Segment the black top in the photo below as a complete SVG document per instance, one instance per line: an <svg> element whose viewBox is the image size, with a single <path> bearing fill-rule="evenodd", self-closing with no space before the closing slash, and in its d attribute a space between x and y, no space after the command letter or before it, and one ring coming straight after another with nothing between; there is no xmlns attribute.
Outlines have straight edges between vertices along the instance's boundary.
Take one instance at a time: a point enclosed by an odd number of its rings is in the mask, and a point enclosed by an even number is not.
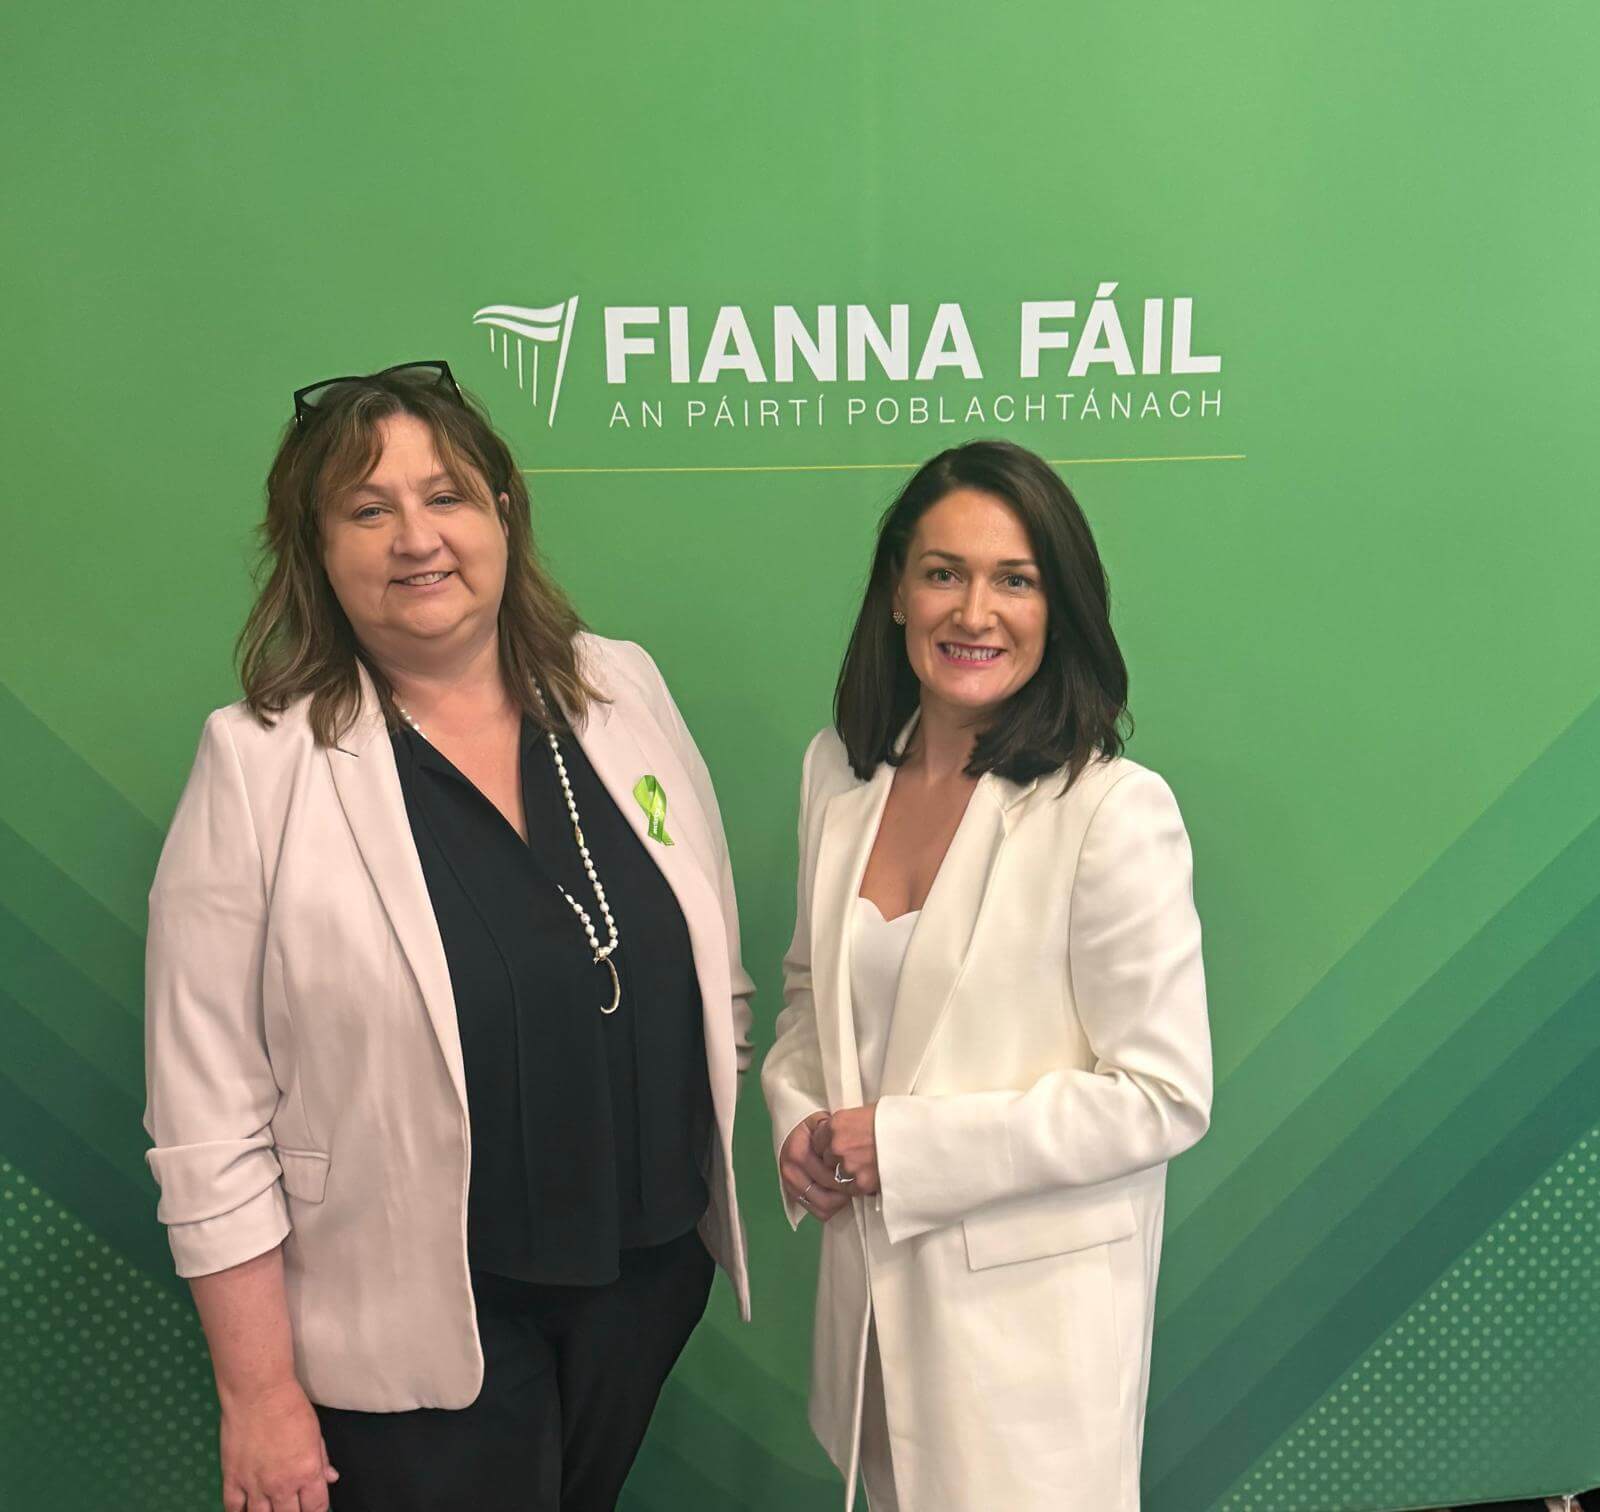
<svg viewBox="0 0 1600 1512"><path fill-rule="evenodd" d="M704 1048L701 999L683 912L657 865L573 738L559 742L592 860L617 924L621 1007L608 1017L612 976L595 960L582 923L556 887L558 882L589 912L602 947L606 926L583 866L551 752L542 732L525 718L519 748L527 844L487 798L427 740L407 728L391 736L407 811L446 955L459 1023L472 1139L467 1246L473 1267L527 1281L598 1286L619 1276L618 1250L664 1243L692 1229L709 1203L704 1171L714 1121Z"/></svg>

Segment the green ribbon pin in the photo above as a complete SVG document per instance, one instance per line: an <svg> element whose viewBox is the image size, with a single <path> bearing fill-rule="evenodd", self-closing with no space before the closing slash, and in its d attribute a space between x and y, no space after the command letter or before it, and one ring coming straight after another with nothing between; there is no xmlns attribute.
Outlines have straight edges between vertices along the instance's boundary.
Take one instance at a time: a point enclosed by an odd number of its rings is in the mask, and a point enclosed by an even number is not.
<svg viewBox="0 0 1600 1512"><path fill-rule="evenodd" d="M648 817L648 838L671 847L674 843L666 831L664 825L667 803L664 789L656 776L647 774L639 779L631 792Z"/></svg>

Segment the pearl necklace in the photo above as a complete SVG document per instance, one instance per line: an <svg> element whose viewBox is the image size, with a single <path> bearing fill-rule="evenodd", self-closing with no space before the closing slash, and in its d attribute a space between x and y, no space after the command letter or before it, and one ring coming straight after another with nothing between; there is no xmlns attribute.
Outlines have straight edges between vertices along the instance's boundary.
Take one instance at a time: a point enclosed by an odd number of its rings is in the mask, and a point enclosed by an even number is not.
<svg viewBox="0 0 1600 1512"><path fill-rule="evenodd" d="M601 945L590 914L560 883L554 884L578 917L586 934L596 965L604 965L610 972L613 994L610 1006L602 1005L599 1011L607 1016L615 1013L620 1005L620 979L612 957L620 942L618 930L585 840L569 776L554 731L546 731L546 740L553 759L568 811L581 860L607 928L607 943ZM425 741L429 738L396 695L394 703L404 722Z"/></svg>

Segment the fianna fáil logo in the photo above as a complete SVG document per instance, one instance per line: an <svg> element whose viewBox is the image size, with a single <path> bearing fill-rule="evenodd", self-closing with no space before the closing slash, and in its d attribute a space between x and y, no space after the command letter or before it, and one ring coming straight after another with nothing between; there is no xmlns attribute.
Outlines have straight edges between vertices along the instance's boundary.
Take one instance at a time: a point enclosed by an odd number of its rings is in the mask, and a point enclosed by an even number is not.
<svg viewBox="0 0 1600 1512"><path fill-rule="evenodd" d="M547 426L554 424L578 300L575 294L562 303L546 307L522 307L506 304L489 305L474 312L473 324L488 328L491 354L499 350L506 372L510 372L514 360L518 388L529 393L532 406L537 410L541 401L540 348L547 345L556 347L553 379L548 382Z"/></svg>
<svg viewBox="0 0 1600 1512"><path fill-rule="evenodd" d="M602 345L604 388L573 401L607 431L785 434L794 431L945 428L952 434L994 425L1077 431L1125 423L1143 430L1154 422L1200 425L1223 416L1222 353L1197 344L1194 296L1120 292L1117 280L1097 280L1048 299L989 298L969 316L961 301L747 305L600 305L586 340ZM554 426L578 303L577 295L541 308L496 303L476 310L472 322L488 329L491 352Z"/></svg>

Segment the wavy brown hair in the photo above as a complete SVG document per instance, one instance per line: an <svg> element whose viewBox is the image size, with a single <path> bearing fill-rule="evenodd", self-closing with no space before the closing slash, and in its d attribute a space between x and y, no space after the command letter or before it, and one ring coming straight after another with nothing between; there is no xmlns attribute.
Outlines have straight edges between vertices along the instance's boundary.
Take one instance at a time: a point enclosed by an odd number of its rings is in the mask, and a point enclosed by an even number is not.
<svg viewBox="0 0 1600 1512"><path fill-rule="evenodd" d="M1069 785L1094 758L1121 754L1127 726L1128 671L1111 627L1109 583L1087 521L1068 486L1040 456L1011 442L983 439L944 451L921 466L883 514L864 598L835 689L835 724L856 775L866 780L882 761L899 764L893 741L920 701L920 684L907 656L904 631L892 622L893 592L903 573L918 520L955 489L970 488L999 498L1018 516L1030 539L1049 603L1046 642L1040 667L994 714L976 739L966 773L975 777L991 771L1021 783L1060 769Z"/></svg>
<svg viewBox="0 0 1600 1512"><path fill-rule="evenodd" d="M303 422L290 421L268 474L256 597L235 648L246 705L268 727L289 704L308 695L310 726L319 745L333 746L355 720L360 704L359 664L370 673L391 729L400 723L389 682L359 642L332 588L323 564L323 525L329 506L370 475L381 455L380 421L399 413L413 416L429 426L441 464L461 494L500 514L508 536L507 576L498 617L499 662L508 695L541 728L563 728L599 696L578 667L575 637L584 627L565 595L541 565L533 542L527 486L508 448L475 402L405 372L348 381L330 388ZM547 713L539 689L554 696Z"/></svg>

